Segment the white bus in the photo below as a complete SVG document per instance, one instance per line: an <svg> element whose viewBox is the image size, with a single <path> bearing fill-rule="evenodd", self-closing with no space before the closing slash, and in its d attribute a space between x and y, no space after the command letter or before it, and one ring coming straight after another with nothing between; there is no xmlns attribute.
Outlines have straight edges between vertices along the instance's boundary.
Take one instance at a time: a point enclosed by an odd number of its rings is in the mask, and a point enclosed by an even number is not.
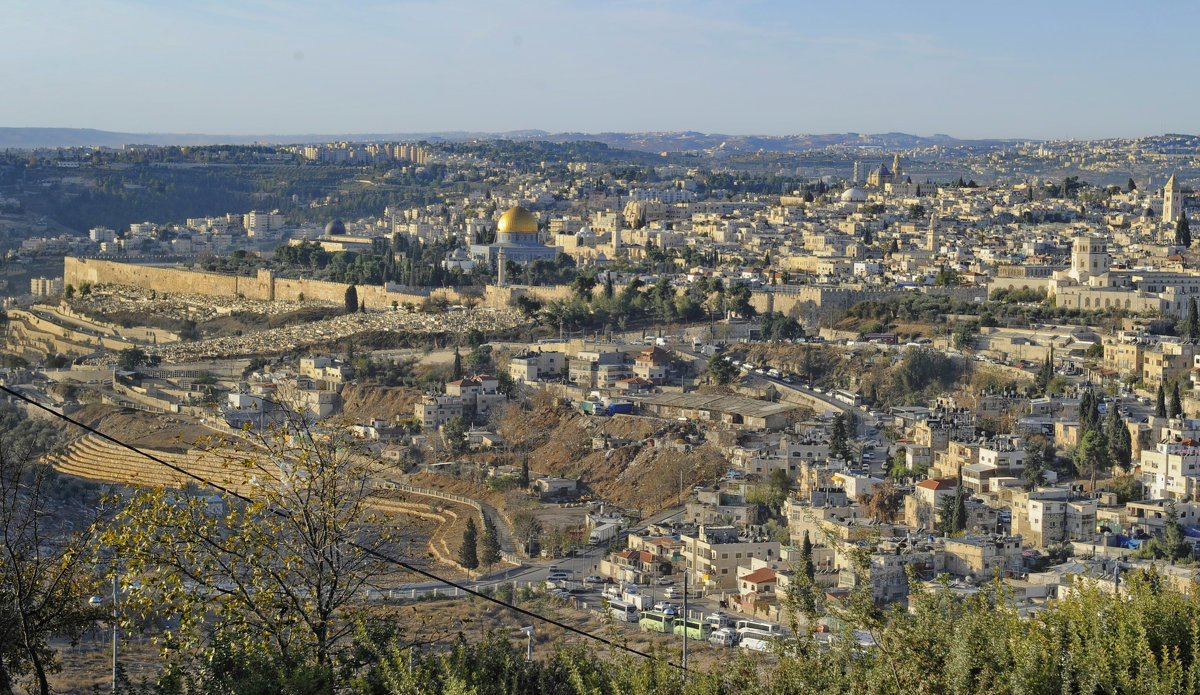
<svg viewBox="0 0 1200 695"><path fill-rule="evenodd" d="M615 620L619 620L627 622L637 622L639 619L637 607L631 603L617 600L610 600L608 603L608 609L611 615Z"/></svg>
<svg viewBox="0 0 1200 695"><path fill-rule="evenodd" d="M763 635L780 637L786 634L785 628L781 625L765 621L746 619L736 621L735 626L736 630L739 634L748 633L759 633Z"/></svg>

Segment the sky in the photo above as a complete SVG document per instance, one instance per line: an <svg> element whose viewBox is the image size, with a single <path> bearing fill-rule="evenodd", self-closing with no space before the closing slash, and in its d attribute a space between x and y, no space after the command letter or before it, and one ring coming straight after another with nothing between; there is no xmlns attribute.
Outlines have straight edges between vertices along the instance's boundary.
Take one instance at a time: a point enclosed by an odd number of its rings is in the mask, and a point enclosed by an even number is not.
<svg viewBox="0 0 1200 695"><path fill-rule="evenodd" d="M963 138L1100 138L1200 132L1200 90L1193 84L1200 58L1194 44L1200 3L1016 0L1005 2L835 2L727 0L448 0L444 1L308 0L0 0L0 126L92 128L130 133L281 134L410 133L538 129L554 132L696 131L727 134L876 133L947 134Z"/></svg>

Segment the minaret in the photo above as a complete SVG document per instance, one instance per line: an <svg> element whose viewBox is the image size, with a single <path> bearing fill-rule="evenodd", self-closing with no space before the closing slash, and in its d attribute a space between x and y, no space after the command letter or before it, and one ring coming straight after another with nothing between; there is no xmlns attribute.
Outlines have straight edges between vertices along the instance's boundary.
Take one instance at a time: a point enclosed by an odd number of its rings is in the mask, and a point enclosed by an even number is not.
<svg viewBox="0 0 1200 695"><path fill-rule="evenodd" d="M860 165L859 161L855 161L853 165L852 184L856 186L860 183Z"/></svg>
<svg viewBox="0 0 1200 695"><path fill-rule="evenodd" d="M1163 219L1164 223L1172 223L1176 221L1182 213L1182 194L1174 173L1173 173L1167 182L1164 188Z"/></svg>
<svg viewBox="0 0 1200 695"><path fill-rule="evenodd" d="M497 250L497 263L498 269L497 286L505 286L506 282L506 263L507 261L505 251L503 246L500 246Z"/></svg>

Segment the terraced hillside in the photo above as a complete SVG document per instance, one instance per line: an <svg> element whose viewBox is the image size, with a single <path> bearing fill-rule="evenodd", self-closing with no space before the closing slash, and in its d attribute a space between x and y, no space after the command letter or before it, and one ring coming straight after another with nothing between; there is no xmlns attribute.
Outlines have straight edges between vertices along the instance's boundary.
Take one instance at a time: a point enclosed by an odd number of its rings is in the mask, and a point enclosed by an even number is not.
<svg viewBox="0 0 1200 695"><path fill-rule="evenodd" d="M72 443L61 453L52 455L48 461L61 473L99 482L151 486L178 487L196 481L185 473L173 470L151 459L141 456L95 435L88 434ZM190 449L183 453L165 450L142 449L148 453L204 480L241 492L248 492L254 483L265 477L278 477L278 469L268 461L250 465L250 453L233 450L210 450Z"/></svg>

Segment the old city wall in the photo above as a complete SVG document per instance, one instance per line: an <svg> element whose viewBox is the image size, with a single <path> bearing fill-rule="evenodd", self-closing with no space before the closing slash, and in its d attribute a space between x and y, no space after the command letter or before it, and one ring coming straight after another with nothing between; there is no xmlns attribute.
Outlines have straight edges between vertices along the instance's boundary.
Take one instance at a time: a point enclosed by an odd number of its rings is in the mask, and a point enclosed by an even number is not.
<svg viewBox="0 0 1200 695"><path fill-rule="evenodd" d="M164 268L73 257L65 257L64 262L64 284L78 286L83 283L133 286L173 293L188 293L219 297L241 297L267 301L309 301L339 304L344 301L347 284L326 281L275 277L270 271L262 270L254 277L240 277L199 272L174 268ZM427 301L444 302L450 304L478 304L498 308L510 306L517 296L528 295L545 302L570 298L572 291L569 285L546 287L509 286L505 287L487 286L482 293L449 288L439 288L428 291L390 291L382 285L358 285L355 292L368 309L387 309L408 303L418 306Z"/></svg>
<svg viewBox="0 0 1200 695"><path fill-rule="evenodd" d="M787 291L768 291L754 290L751 294L751 303L758 312L774 311L793 316L820 309L824 310L843 311L860 302L868 300L879 300L900 296L915 291L931 294L945 294L962 301L973 301L987 299L987 288L977 286L957 287L927 287L916 290L904 289L866 289L814 286L789 286Z"/></svg>
<svg viewBox="0 0 1200 695"><path fill-rule="evenodd" d="M78 286L85 283L126 285L173 293L186 293L228 297L242 296L250 299L271 300L272 289L269 274L260 273L255 277L241 277L183 270L71 257L64 257L64 285Z"/></svg>

